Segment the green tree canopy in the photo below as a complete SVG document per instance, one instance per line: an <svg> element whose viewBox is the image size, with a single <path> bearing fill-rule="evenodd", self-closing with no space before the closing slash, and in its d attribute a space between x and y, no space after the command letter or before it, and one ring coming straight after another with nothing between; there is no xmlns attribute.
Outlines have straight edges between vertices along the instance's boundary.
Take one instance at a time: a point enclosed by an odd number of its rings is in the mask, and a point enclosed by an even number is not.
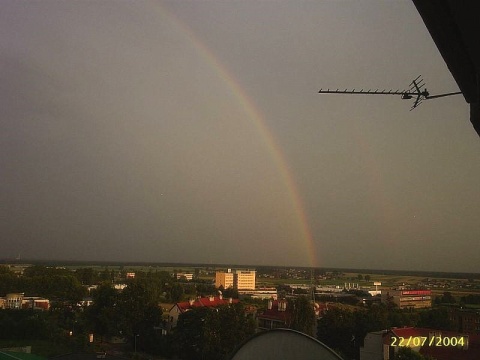
<svg viewBox="0 0 480 360"><path fill-rule="evenodd" d="M293 307L293 319L291 327L292 329L297 330L311 336L315 336L315 313L312 304L308 298L304 296L299 296L293 300L289 305Z"/></svg>
<svg viewBox="0 0 480 360"><path fill-rule="evenodd" d="M86 309L86 316L90 325L91 330L102 338L108 336L118 335L119 331L117 327L118 319L118 313L117 304L119 296L116 290L108 283L104 283L92 292L93 304Z"/></svg>
<svg viewBox="0 0 480 360"><path fill-rule="evenodd" d="M424 356L408 347L401 347L395 355L394 360L428 360Z"/></svg>
<svg viewBox="0 0 480 360"><path fill-rule="evenodd" d="M175 332L175 338L178 346L177 351L182 359L223 359L234 350L234 348L248 337L254 333L255 326L253 320L245 315L245 310L242 304L233 304L216 308L202 307L193 309L180 315Z"/></svg>

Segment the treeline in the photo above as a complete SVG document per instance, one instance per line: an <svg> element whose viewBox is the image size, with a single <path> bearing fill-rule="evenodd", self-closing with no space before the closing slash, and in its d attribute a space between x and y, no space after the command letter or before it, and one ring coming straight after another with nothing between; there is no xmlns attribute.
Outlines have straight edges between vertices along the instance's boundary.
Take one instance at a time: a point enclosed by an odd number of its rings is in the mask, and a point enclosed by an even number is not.
<svg viewBox="0 0 480 360"><path fill-rule="evenodd" d="M217 290L210 281L202 281L198 280L194 283L182 283L171 277L169 273L163 271L147 272L136 271L135 279L121 280L128 285L121 292L114 289L112 281L117 275L108 269L97 271L87 268L74 271L65 269L34 266L26 269L22 276L14 274L6 267L0 267L0 296L14 292L22 292L29 296L41 296L51 299L50 311L16 310L0 310L0 339L12 341L35 340L49 341L54 349L61 345L76 351L93 350L88 341L88 334L94 334L96 344L114 337L125 338L134 350L134 343L138 351L169 357L179 353L186 357L188 347L175 345L188 340L190 335L200 331L211 340L205 348L201 349L202 354L212 354L216 351L226 351L231 349L253 331L251 319L247 321L243 307L239 305L231 307L219 308L217 312L210 314L206 322L202 322L204 328L198 327L198 322L189 327L187 321L174 333L164 334L168 324L158 303L164 302L171 303L194 297L215 294ZM213 335L217 328L226 333L226 338L216 344ZM81 299L86 295L92 296L92 306L81 306ZM98 287L87 294L87 287L81 283L93 284L98 283ZM229 290L224 292L226 296L239 295ZM188 312L191 317L196 312Z"/></svg>
<svg viewBox="0 0 480 360"><path fill-rule="evenodd" d="M213 309L204 307L193 309L180 315L177 327L166 335L164 331L168 328L168 320L162 318L162 311L158 305L159 301L165 293L165 287L172 286L168 283L163 283L154 277L131 280L122 292L117 292L107 283L101 285L92 293L93 299L93 305L85 309L83 316L84 327L92 331L103 340L115 336L126 337L132 345L136 342L137 350L151 354L168 357L179 356L183 359L198 359L202 358L217 359L222 359L247 337L254 333L255 325L253 318L245 315L245 307L241 304L234 304Z"/></svg>
<svg viewBox="0 0 480 360"><path fill-rule="evenodd" d="M435 296L434 303L438 305L445 304L453 304L451 305L457 304L462 306L467 305L476 305L480 304L480 294L470 294L456 298L452 293L447 291L448 292L443 292L443 294L439 296Z"/></svg>
<svg viewBox="0 0 480 360"><path fill-rule="evenodd" d="M4 296L8 293L19 292L25 293L28 296L39 296L60 301L68 301L75 303L81 300L87 293L86 288L82 286L75 274L68 270L62 269L53 269L37 266L27 268L22 276L18 276L11 272L8 268L4 267L0 270L0 296Z"/></svg>

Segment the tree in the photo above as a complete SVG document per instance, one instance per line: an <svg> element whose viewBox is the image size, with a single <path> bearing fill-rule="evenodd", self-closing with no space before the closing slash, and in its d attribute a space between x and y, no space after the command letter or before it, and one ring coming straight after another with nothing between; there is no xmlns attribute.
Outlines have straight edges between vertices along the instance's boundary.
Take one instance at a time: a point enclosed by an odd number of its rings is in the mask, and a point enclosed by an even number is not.
<svg viewBox="0 0 480 360"><path fill-rule="evenodd" d="M318 321L317 333L318 339L333 349L339 349L348 356L353 355L353 344L355 329L355 323L354 314L350 311L337 308L333 308L328 310L324 316Z"/></svg>
<svg viewBox="0 0 480 360"><path fill-rule="evenodd" d="M445 303L452 303L452 304L456 303L456 299L454 297L451 293L452 292L445 292L443 293L442 302Z"/></svg>
<svg viewBox="0 0 480 360"><path fill-rule="evenodd" d="M419 321L417 325L419 327L423 327L442 330L451 330L449 331L455 330L454 325L450 319L447 308L442 307L440 308L435 308L422 311L419 315L420 317Z"/></svg>
<svg viewBox="0 0 480 360"><path fill-rule="evenodd" d="M395 355L394 360L428 360L424 356L408 347L401 347Z"/></svg>
<svg viewBox="0 0 480 360"><path fill-rule="evenodd" d="M8 266L2 265L0 265L0 275L7 274L13 274Z"/></svg>
<svg viewBox="0 0 480 360"><path fill-rule="evenodd" d="M182 359L200 359L201 355L204 351L205 342L204 340L205 336L204 332L205 323L204 323L208 316L211 309L204 307L199 307L191 310L180 315L175 330L174 336L176 341L175 342L178 346L176 350Z"/></svg>
<svg viewBox="0 0 480 360"><path fill-rule="evenodd" d="M127 286L120 294L117 302L119 329L124 335L133 339L135 335L139 335L149 331L149 329L159 325L159 321L156 311L160 312L161 318L161 311L158 305L160 298L162 289L158 279L154 278L145 279L139 279L135 278L129 282Z"/></svg>
<svg viewBox="0 0 480 360"><path fill-rule="evenodd" d="M238 290L231 287L230 287L226 289L225 289L223 293L223 297L225 298L229 298L238 299L239 297L239 295Z"/></svg>
<svg viewBox="0 0 480 360"><path fill-rule="evenodd" d="M293 307L293 319L291 327L292 329L297 330L311 336L315 336L315 313L312 304L307 297L303 296L299 296L289 305Z"/></svg>
<svg viewBox="0 0 480 360"><path fill-rule="evenodd" d="M244 307L240 304L233 304L215 308L203 307L195 308L180 315L174 335L176 342L178 355L183 359L223 359L234 350L234 348L248 337L254 333L255 327L252 319L246 316Z"/></svg>
<svg viewBox="0 0 480 360"><path fill-rule="evenodd" d="M117 291L108 283L104 283L92 292L93 304L86 309L86 315L91 327L95 334L99 335L103 342L103 337L113 336L118 334L117 323L118 318L116 308L118 297Z"/></svg>
<svg viewBox="0 0 480 360"><path fill-rule="evenodd" d="M91 285L97 283L98 277L96 273L93 268L80 268L75 271L75 274L79 281L84 285Z"/></svg>
<svg viewBox="0 0 480 360"><path fill-rule="evenodd" d="M180 301L181 300L184 293L184 289L182 285L178 283L173 283L170 290L170 300L175 303Z"/></svg>
<svg viewBox="0 0 480 360"><path fill-rule="evenodd" d="M367 282L371 280L371 276L369 275L365 275L364 279L366 280L364 281L368 281Z"/></svg>

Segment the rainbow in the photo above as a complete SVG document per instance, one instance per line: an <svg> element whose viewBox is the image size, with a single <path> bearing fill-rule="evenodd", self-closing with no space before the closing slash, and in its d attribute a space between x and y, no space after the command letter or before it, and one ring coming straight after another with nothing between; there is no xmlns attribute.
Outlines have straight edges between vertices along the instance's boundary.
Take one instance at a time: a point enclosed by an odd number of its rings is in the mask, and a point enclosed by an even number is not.
<svg viewBox="0 0 480 360"><path fill-rule="evenodd" d="M189 27L164 7L157 3L153 3L159 7L161 11L181 32L199 55L218 75L234 95L235 98L244 110L248 118L262 138L287 190L288 197L293 207L296 216L299 229L307 254L309 265L312 267L318 267L316 248L306 213L304 209L303 202L287 162L283 153L271 132L266 125L263 114L250 96L242 88L237 80L224 64L220 63L215 55L192 31Z"/></svg>

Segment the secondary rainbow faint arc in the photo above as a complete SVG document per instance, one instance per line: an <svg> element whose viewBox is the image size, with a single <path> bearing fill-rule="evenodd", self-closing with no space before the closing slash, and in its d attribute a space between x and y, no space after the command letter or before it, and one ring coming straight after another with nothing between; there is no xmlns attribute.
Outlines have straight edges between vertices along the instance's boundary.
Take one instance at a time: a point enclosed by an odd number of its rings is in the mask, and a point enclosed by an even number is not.
<svg viewBox="0 0 480 360"><path fill-rule="evenodd" d="M306 245L310 264L313 267L317 266L317 258L315 245L306 214L303 205L302 200L286 160L282 152L265 123L263 115L254 102L242 88L237 80L217 58L209 48L192 32L190 28L169 11L157 3L162 12L177 26L208 65L213 68L224 82L230 89L248 116L248 117L263 139L287 189L298 220L301 233Z"/></svg>

